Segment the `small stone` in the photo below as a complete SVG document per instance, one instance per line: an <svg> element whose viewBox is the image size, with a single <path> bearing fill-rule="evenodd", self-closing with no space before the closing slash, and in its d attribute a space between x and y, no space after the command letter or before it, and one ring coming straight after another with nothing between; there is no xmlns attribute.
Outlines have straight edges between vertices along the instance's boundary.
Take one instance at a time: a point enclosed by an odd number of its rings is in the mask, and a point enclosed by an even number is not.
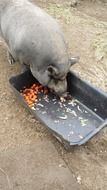
<svg viewBox="0 0 107 190"><path fill-rule="evenodd" d="M60 169L61 167L66 168L66 165L64 164L59 164Z"/></svg>
<svg viewBox="0 0 107 190"><path fill-rule="evenodd" d="M71 7L76 7L78 2L78 0L72 0L70 4Z"/></svg>
<svg viewBox="0 0 107 190"><path fill-rule="evenodd" d="M58 9L59 8L62 6L59 4L56 5Z"/></svg>
<svg viewBox="0 0 107 190"><path fill-rule="evenodd" d="M81 176L78 176L77 179L77 181L80 185L81 183Z"/></svg>
<svg viewBox="0 0 107 190"><path fill-rule="evenodd" d="M31 117L30 122L35 123L36 121L33 117L32 119Z"/></svg>
<svg viewBox="0 0 107 190"><path fill-rule="evenodd" d="M59 167L62 167L64 165L60 164L59 163Z"/></svg>

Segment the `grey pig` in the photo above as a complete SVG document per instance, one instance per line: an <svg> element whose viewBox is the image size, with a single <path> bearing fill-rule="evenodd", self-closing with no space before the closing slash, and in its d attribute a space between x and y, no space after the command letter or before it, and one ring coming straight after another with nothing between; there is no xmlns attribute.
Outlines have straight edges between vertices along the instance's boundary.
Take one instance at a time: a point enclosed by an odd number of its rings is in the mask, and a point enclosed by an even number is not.
<svg viewBox="0 0 107 190"><path fill-rule="evenodd" d="M17 61L22 64L28 65L33 75L42 85L47 86L59 96L64 94L67 90L67 83L66 76L69 71L71 66L79 60L75 57L69 59L67 51L67 46L65 41L64 36L60 27L56 20L49 15L43 10L35 5L31 2L27 0L0 0L0 32L1 36L7 44L8 50L11 57L11 62L12 60L15 62Z"/></svg>

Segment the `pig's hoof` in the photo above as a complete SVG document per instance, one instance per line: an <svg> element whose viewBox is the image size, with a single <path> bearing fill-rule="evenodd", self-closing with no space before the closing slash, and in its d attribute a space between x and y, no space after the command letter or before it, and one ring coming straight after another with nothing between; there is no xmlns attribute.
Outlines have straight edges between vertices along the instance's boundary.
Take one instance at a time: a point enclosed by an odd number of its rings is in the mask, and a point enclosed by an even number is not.
<svg viewBox="0 0 107 190"><path fill-rule="evenodd" d="M14 65L16 61L15 60L9 51L7 54L9 64L13 65L13 63Z"/></svg>

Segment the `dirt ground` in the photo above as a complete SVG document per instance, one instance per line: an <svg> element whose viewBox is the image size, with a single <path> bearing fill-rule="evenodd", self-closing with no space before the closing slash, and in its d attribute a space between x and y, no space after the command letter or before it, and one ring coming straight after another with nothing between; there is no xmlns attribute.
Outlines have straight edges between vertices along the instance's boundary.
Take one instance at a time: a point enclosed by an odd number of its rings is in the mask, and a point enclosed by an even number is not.
<svg viewBox="0 0 107 190"><path fill-rule="evenodd" d="M57 151L54 153L54 157L56 157L56 152L58 152L59 157L65 161L66 166L69 170L74 175L82 190L107 190L107 129L102 130L98 135L89 141L86 145L78 147L73 147L71 152L67 152L56 139L52 137L48 131L37 121L20 105L12 91L9 85L8 81L11 76L15 75L20 72L20 65L10 66L7 61L6 50L4 45L2 41L0 41L0 154L4 153L17 147L22 147L25 145L32 145L42 140L45 144L45 139L52 143L55 147ZM45 9L49 13L53 16L58 19L62 26L64 31L67 42L68 42L69 52L70 55L79 55L81 59L79 64L75 65L72 69L84 79L92 83L96 86L102 89L107 92L107 3L99 1L90 1L86 0L82 1L79 1L78 5L74 8L70 7L70 0L65 1L63 0L34 0L35 3Z"/></svg>

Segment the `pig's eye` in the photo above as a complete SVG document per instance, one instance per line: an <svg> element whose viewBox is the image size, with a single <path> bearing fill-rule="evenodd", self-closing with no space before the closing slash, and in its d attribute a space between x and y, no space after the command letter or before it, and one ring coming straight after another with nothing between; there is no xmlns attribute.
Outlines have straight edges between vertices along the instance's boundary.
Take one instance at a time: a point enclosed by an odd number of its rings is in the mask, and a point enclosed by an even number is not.
<svg viewBox="0 0 107 190"><path fill-rule="evenodd" d="M51 75L53 72L53 68L51 66L47 68L49 69L48 70Z"/></svg>
<svg viewBox="0 0 107 190"><path fill-rule="evenodd" d="M55 66L51 65L49 65L47 69L49 73L49 75L54 76L58 75L58 70Z"/></svg>

